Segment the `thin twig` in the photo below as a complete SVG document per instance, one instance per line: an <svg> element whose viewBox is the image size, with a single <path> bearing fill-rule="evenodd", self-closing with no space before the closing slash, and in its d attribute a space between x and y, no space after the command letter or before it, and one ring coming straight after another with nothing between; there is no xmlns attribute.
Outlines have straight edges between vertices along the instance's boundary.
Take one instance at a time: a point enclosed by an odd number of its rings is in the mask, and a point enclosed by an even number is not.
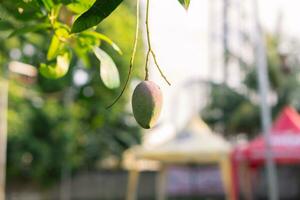
<svg viewBox="0 0 300 200"><path fill-rule="evenodd" d="M149 21L149 6L150 8L149 4L150 0L147 0L146 13L146 23L145 21L146 25L147 40L149 51L151 50L151 41L150 36Z"/></svg>
<svg viewBox="0 0 300 200"><path fill-rule="evenodd" d="M110 108L121 98L125 91L129 82L132 72L132 70L135 58L138 41L139 31L139 9L140 5L139 0L137 0L136 15L136 26L135 37L133 49L132 54L130 61L129 69L128 73L124 86L121 91L121 92L118 97L114 100L112 104L106 107L106 109L108 109Z"/></svg>
<svg viewBox="0 0 300 200"><path fill-rule="evenodd" d="M151 52L154 62L156 66L160 73L160 74L170 87L171 84L166 77L162 71L157 61L156 55L155 54L153 50L149 51Z"/></svg>
<svg viewBox="0 0 300 200"><path fill-rule="evenodd" d="M148 80L148 60L149 54L150 52L152 56L156 66L158 69L160 73L160 74L167 83L169 85L171 85L162 71L159 65L158 64L155 53L154 52L151 45L150 31L149 26L149 4L150 0L147 0L146 13L146 27L147 39L148 47L148 51L146 59L146 67L145 65L146 76L145 80Z"/></svg>
<svg viewBox="0 0 300 200"><path fill-rule="evenodd" d="M146 55L145 68L145 80L148 80L149 78L149 72L148 67L150 52L151 52L150 49L149 49Z"/></svg>

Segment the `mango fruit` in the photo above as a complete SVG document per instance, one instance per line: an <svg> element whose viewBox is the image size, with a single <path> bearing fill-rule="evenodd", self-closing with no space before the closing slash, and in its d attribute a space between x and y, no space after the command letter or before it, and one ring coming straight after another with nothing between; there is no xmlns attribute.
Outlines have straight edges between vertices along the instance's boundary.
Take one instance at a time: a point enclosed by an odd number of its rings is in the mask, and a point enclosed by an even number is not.
<svg viewBox="0 0 300 200"><path fill-rule="evenodd" d="M156 123L159 117L161 111L163 98L162 93L160 89L154 82L150 81L143 81L137 85L133 93L132 100L132 108L134 117L139 125L144 128L147 129L152 128Z"/></svg>

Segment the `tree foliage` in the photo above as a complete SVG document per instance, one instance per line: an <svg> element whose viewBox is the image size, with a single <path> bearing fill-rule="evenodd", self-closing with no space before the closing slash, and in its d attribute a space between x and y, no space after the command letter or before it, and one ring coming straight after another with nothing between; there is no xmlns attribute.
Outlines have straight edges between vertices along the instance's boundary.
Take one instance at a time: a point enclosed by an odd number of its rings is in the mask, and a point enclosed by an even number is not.
<svg viewBox="0 0 300 200"><path fill-rule="evenodd" d="M39 64L41 74L48 78L55 79L61 78L67 73L71 63L72 54L74 54L83 60L87 66L89 64L85 54L93 51L93 49L98 48L101 42L107 42L114 49L121 54L121 49L108 37L96 31L97 25L109 16L124 0L39 0L35 1L15 0L6 0L1 3L0 16L2 20L0 26L0 30L6 29L11 30L9 37L23 36L32 32L43 33L48 32L51 38L48 48L47 56L43 63ZM105 56L99 56L99 53L95 53L100 62L104 64L105 71L108 71L109 79L116 83L118 82L119 75L114 65L107 65L108 62L112 63L113 61L108 54ZM107 83L108 77L101 76L104 84L110 88L114 89L116 85L113 87ZM191 0L179 1L187 10Z"/></svg>
<svg viewBox="0 0 300 200"><path fill-rule="evenodd" d="M111 59L118 71L120 84L124 82L131 53L131 49L134 38L135 17L131 4L124 3L118 7L118 12L113 13L110 17L98 26L74 35L71 39L69 31L71 26L68 22L69 16L75 16L79 13L86 11L91 5L90 1L52 1L31 1L25 2L17 0L1 2L0 9L0 62L2 75L11 60L16 60L36 66L44 76L38 76L35 84L28 85L26 80L10 73L8 140L7 181L23 179L45 184L58 180L63 166L67 166L74 171L101 167L101 161L112 156L119 158L124 149L140 142L140 131L132 121L131 115L126 108L129 93L125 93L125 97L110 110L104 109L117 94L117 90L112 90L101 83L99 76L100 72L98 58L94 55L93 50L96 46L106 53L106 59ZM65 54L70 55L68 72L62 76L54 70L59 61ZM56 14L60 10L57 20L58 26L54 30L49 19L49 14L53 8ZM142 44L139 44L135 65L142 65ZM78 73L86 74L86 82L79 84L75 81ZM139 75L141 71L138 67L134 72L135 77ZM68 41L61 41L65 36ZM23 9L21 15L18 8ZM117 45L112 41L119 41ZM101 59L103 64L106 60Z"/></svg>
<svg viewBox="0 0 300 200"><path fill-rule="evenodd" d="M0 6L0 55L1 75L7 74L8 63L12 60L16 60L36 66L42 76L37 76L37 84L26 86L10 74L9 108L8 115L9 121L7 166L8 164L8 180L23 179L45 184L55 181L60 175L63 165L75 170L96 168L101 160L112 155L119 157L123 150L140 141L139 129L131 123L131 116L126 110L124 99L109 110L104 109L116 95L116 89L124 80L130 58L134 34L135 17L133 13L133 3L120 0L2 0ZM77 73L85 73L87 78L85 83L77 85L75 80ZM134 64L141 65L141 44ZM187 9L190 1L178 1ZM136 75L140 73L139 67L134 73ZM99 74L103 83L99 82Z"/></svg>
<svg viewBox="0 0 300 200"><path fill-rule="evenodd" d="M252 64L243 68L245 76L241 85L239 88L233 88L220 84L213 84L209 103L202 113L204 119L211 125L223 132L230 134L246 133L250 136L253 136L259 132L261 127L260 122L259 97L256 69ZM284 106L291 105L300 110L300 103L299 89L300 84L299 80L300 70L300 62L297 55L300 49L300 43L293 39L284 42L289 46L289 50L283 54L279 51L280 39L274 36L269 34L266 35L267 47L268 72L273 99L272 112L274 119Z"/></svg>

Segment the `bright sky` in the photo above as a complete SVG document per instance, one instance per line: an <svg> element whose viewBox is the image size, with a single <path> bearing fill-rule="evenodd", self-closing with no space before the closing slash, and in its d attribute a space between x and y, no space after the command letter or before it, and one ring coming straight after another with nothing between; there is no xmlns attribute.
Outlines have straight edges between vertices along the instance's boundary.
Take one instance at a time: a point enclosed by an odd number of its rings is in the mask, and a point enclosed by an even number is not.
<svg viewBox="0 0 300 200"><path fill-rule="evenodd" d="M187 80L193 78L207 78L212 73L208 66L209 49L208 38L208 1L222 1L220 0L191 0L190 10L187 12L183 9L176 0L151 0L150 17L150 26L153 46L157 55L158 60L165 73L172 83L171 88L164 83L157 70L152 66L150 77L162 88L165 100L161 118L161 121L164 125L157 129L158 133L160 128L164 129L162 135L161 133L158 140L162 141L163 137L168 138L173 133L169 133L174 127L174 123L178 127L182 127L190 116L198 110L195 106L195 98L191 98L197 91L197 89L192 92L185 92L181 89L181 85ZM274 31L276 27L279 10L283 15L282 27L284 34L300 37L300 1L296 0L258 0L260 9L259 13L263 27L269 31ZM246 0L251 3L252 0ZM231 0L233 2L239 0Z"/></svg>
<svg viewBox="0 0 300 200"><path fill-rule="evenodd" d="M283 15L283 21L282 23L285 34L300 38L300 22L299 20L300 14L299 10L300 6L300 1L296 0L271 0L273 1L265 0L257 0L259 1L260 11L261 20L265 28L269 30L274 30L275 25L276 27L276 22L278 15L280 11Z"/></svg>

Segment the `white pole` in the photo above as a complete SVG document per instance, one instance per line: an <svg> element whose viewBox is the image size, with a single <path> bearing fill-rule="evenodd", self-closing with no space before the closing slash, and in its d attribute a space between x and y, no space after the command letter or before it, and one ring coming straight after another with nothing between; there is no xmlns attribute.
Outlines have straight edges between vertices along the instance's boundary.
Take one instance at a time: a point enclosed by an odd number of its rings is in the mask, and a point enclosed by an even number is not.
<svg viewBox="0 0 300 200"><path fill-rule="evenodd" d="M228 22L228 11L230 3L229 0L223 0L223 39L222 37L223 41L223 84L225 85L227 84L228 76L228 58L229 54L228 45L228 35L229 31Z"/></svg>
<svg viewBox="0 0 300 200"><path fill-rule="evenodd" d="M0 77L0 200L4 200L5 198L5 189L6 169L6 160L7 132L7 107L8 87L8 83L6 79L1 79Z"/></svg>
<svg viewBox="0 0 300 200"><path fill-rule="evenodd" d="M4 72L7 70L2 70L5 71L1 73L5 74L6 73L7 74L2 76L4 78L0 77L0 200L4 200L5 198L6 167L7 151L7 121L8 99L8 91L9 70L13 71L12 72L30 77L35 77L37 74L37 70L33 66L26 64L18 62L12 61L14 62L10 62L8 68L7 72Z"/></svg>
<svg viewBox="0 0 300 200"><path fill-rule="evenodd" d="M270 140L271 115L270 107L267 101L269 89L269 80L267 70L267 60L266 55L265 44L259 20L259 14L257 0L254 0L254 7L253 9L255 17L255 48L256 46L255 52L257 71L257 75L258 79L260 96L261 112L261 116L263 132L265 140L265 149L266 165L267 175L268 191L268 195L270 200L278 200L278 191L277 182L276 167L273 158Z"/></svg>

